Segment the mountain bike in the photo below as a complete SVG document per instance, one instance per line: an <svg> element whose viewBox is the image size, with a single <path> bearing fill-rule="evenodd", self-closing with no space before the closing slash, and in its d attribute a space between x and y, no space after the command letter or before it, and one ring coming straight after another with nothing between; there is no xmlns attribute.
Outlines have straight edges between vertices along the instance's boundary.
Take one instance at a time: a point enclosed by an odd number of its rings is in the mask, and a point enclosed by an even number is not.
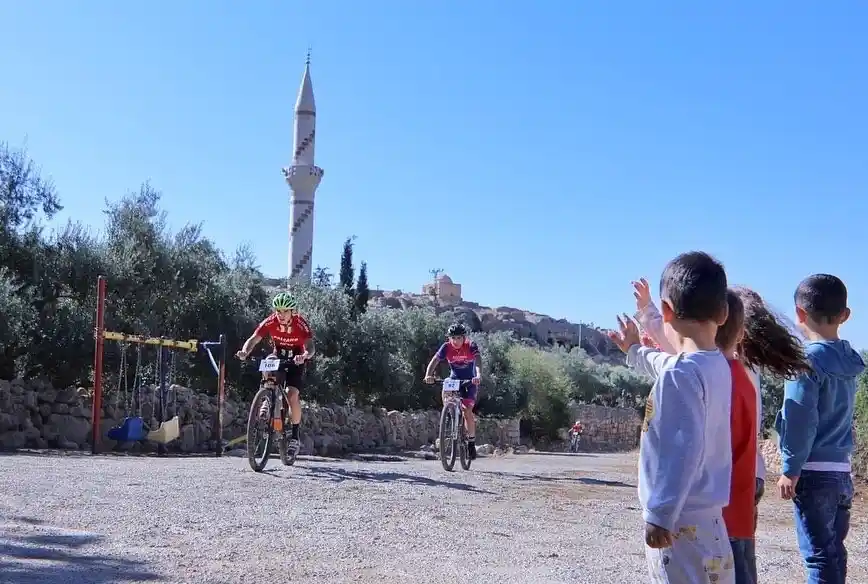
<svg viewBox="0 0 868 584"><path fill-rule="evenodd" d="M574 453L579 453L579 447L581 439L581 435L577 432L571 431L569 450L569 452Z"/></svg>
<svg viewBox="0 0 868 584"><path fill-rule="evenodd" d="M285 384L279 385L274 374L284 365L294 364L291 352L288 357L283 359L270 355L259 362L259 371L266 374L261 381L259 389L255 395L250 406L247 428L247 451L249 464L255 472L262 472L268 463L275 438L276 438L281 461L285 466L292 466L295 462L297 451L290 453L288 446L289 437L284 430L290 419L290 407L286 392Z"/></svg>
<svg viewBox="0 0 868 584"><path fill-rule="evenodd" d="M471 465L468 450L468 444L464 422L464 416L461 403L460 390L470 384L472 380L461 380L449 378L445 379L435 378L435 381L442 381L443 403L439 428L439 450L440 460L444 470L449 471L453 470L457 454L460 459L461 467L465 470L469 470Z"/></svg>

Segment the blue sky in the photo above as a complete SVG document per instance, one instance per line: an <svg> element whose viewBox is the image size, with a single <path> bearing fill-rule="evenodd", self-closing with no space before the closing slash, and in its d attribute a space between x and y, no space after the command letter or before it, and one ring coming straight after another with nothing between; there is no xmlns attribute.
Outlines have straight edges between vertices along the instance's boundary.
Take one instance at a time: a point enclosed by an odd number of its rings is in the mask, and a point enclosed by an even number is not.
<svg viewBox="0 0 868 584"><path fill-rule="evenodd" d="M344 237L357 235L356 256L368 262L371 285L417 291L438 267L463 285L465 298L491 305L508 305L611 327L615 312L633 309L629 280L645 275L655 283L666 260L689 248L710 251L725 263L731 282L752 286L786 314L792 313L792 293L800 278L819 270L840 275L849 286L853 319L842 331L859 346L868 348L868 273L862 260L868 251L868 107L868 34L868 4L855 0L830 3L769 1L760 3L664 2L495 2L320 1L316 2L202 0L135 2L36 0L0 3L0 72L0 139L26 148L56 183L66 208L61 214L100 228L103 204L148 181L164 193L163 204L174 226L202 221L205 233L228 251L245 242L253 247L266 274L286 275L288 190L279 171L291 159L293 110L308 45L313 46L312 75L318 110L316 163L326 170L316 201L314 262L336 269Z"/></svg>

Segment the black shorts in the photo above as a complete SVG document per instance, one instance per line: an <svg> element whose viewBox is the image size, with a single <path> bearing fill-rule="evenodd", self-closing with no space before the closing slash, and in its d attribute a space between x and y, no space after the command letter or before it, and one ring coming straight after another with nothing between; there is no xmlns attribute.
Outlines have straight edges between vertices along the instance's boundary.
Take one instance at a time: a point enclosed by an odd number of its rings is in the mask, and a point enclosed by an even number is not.
<svg viewBox="0 0 868 584"><path fill-rule="evenodd" d="M305 365L297 365L290 361L282 363L277 371L273 372L277 380L278 384L282 386L293 387L301 391L304 385ZM290 352L283 350L275 350L270 355L283 359L289 359Z"/></svg>

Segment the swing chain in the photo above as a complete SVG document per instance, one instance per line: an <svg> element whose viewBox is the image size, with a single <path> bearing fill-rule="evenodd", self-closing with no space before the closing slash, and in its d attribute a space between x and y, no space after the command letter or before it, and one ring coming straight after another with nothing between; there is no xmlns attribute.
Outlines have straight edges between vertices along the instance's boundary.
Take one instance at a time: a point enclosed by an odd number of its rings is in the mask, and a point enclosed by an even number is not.
<svg viewBox="0 0 868 584"><path fill-rule="evenodd" d="M171 355L169 381L170 389L172 392L172 408L174 417L178 415L177 400L177 389L175 376L176 374L176 366L177 352L172 349Z"/></svg>
<svg viewBox="0 0 868 584"><path fill-rule="evenodd" d="M160 392L162 387L162 374L163 366L162 368L163 357L162 352L164 349L159 346L157 353L158 358L157 359L156 372L152 395L152 406L155 413L158 411L157 398L158 392ZM161 412L160 418L164 417Z"/></svg>
<svg viewBox="0 0 868 584"><path fill-rule="evenodd" d="M175 377L176 373L176 363L177 353L173 350L171 353L170 369L169 378L169 385L174 385L176 381Z"/></svg>
<svg viewBox="0 0 868 584"><path fill-rule="evenodd" d="M118 389L123 391L123 402L126 406L128 412L130 407L129 402L129 396L127 374L126 368L127 362L126 354L127 352L127 343L120 343L121 354L119 360Z"/></svg>
<svg viewBox="0 0 868 584"><path fill-rule="evenodd" d="M134 384L133 391L135 394L135 400L138 406L138 415L141 416L142 405L141 401L142 381L142 347L139 343L137 346L137 359L134 377Z"/></svg>

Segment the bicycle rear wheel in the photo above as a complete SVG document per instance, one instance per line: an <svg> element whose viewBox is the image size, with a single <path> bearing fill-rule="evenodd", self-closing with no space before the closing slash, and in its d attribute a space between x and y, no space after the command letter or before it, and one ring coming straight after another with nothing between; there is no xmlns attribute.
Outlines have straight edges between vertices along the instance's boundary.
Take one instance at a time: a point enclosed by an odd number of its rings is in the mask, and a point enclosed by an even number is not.
<svg viewBox="0 0 868 584"><path fill-rule="evenodd" d="M439 433L440 442L439 447L440 460L445 471L452 471L454 467L456 456L456 447L453 430L455 421L454 408L450 405L444 405L441 415Z"/></svg>
<svg viewBox="0 0 868 584"><path fill-rule="evenodd" d="M271 415L275 393L273 389L268 387L261 387L252 400L249 413L247 429L247 446L248 460L251 467L255 472L261 472L267 464L271 452L273 435ZM268 415L263 418L260 414L263 403L267 399L269 404Z"/></svg>

